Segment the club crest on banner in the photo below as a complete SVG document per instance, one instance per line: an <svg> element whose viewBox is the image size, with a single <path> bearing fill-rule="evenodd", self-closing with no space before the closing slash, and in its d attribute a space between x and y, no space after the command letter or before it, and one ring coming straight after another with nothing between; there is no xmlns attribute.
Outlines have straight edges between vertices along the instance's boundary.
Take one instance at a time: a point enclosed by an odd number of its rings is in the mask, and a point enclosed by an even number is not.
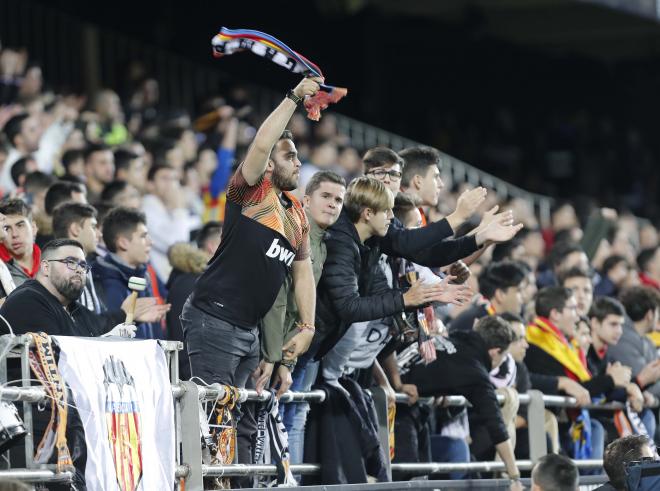
<svg viewBox="0 0 660 491"><path fill-rule="evenodd" d="M103 364L105 397L105 411L108 439L113 457L118 485L121 491L135 491L138 487L143 473L142 460L140 410L134 380L121 360L109 355Z"/></svg>

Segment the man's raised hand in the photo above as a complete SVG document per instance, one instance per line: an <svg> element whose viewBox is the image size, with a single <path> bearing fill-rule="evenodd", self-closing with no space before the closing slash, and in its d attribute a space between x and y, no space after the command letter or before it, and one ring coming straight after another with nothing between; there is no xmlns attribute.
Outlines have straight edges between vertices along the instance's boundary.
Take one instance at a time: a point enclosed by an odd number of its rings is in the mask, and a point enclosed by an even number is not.
<svg viewBox="0 0 660 491"><path fill-rule="evenodd" d="M325 80L321 77L312 77L308 78L304 78L293 90L294 95L302 99L303 99L307 96L313 96L320 90L320 86Z"/></svg>
<svg viewBox="0 0 660 491"><path fill-rule="evenodd" d="M484 201L486 197L487 193L486 189L482 187L478 187L474 189L465 191L458 197L456 208L454 212L447 216L447 220L449 224L454 231L464 222L472 216Z"/></svg>

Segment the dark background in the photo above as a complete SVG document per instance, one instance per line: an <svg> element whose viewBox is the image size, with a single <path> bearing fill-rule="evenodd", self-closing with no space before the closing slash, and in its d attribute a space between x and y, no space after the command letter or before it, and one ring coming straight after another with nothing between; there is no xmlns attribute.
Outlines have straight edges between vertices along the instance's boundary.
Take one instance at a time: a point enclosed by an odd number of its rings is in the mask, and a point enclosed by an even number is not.
<svg viewBox="0 0 660 491"><path fill-rule="evenodd" d="M660 26L654 19L588 2L574 0L424 1L323 1L252 2L238 1L83 2L75 0L57 0L40 3L213 67L234 82L252 82L283 92L296 83L296 76L246 53L219 60L211 58L210 39L222 27L260 29L282 40L323 68L328 83L349 88L349 96L336 107L337 111L410 138L437 146L441 150L530 190L561 197L594 196L607 205L631 208L635 213L657 217L658 161L657 115L660 108Z"/></svg>

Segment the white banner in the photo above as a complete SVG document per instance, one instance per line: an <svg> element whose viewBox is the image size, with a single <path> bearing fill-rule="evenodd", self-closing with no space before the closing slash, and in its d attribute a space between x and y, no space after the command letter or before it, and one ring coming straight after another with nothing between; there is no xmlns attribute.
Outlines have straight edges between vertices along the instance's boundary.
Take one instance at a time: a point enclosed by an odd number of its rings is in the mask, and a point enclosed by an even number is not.
<svg viewBox="0 0 660 491"><path fill-rule="evenodd" d="M173 489L175 480L175 438L173 400L165 354L155 340L123 340L53 336L61 350L58 366L62 377L73 393L73 403L77 408L84 427L87 452L85 478L88 491L144 491Z"/></svg>

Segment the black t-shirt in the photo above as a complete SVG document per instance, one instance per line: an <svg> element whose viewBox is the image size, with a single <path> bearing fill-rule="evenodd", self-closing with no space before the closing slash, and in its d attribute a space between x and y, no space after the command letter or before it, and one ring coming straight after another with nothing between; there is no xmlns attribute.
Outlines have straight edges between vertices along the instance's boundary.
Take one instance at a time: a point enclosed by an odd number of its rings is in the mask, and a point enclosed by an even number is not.
<svg viewBox="0 0 660 491"><path fill-rule="evenodd" d="M221 243L205 271L196 284L192 299L194 305L209 314L243 328L253 328L269 310L294 260L303 260L309 258L309 227L305 213L296 198L284 191L280 197L275 191L269 179L263 177L253 186L248 185L243 176L241 164L228 186L224 223Z"/></svg>

